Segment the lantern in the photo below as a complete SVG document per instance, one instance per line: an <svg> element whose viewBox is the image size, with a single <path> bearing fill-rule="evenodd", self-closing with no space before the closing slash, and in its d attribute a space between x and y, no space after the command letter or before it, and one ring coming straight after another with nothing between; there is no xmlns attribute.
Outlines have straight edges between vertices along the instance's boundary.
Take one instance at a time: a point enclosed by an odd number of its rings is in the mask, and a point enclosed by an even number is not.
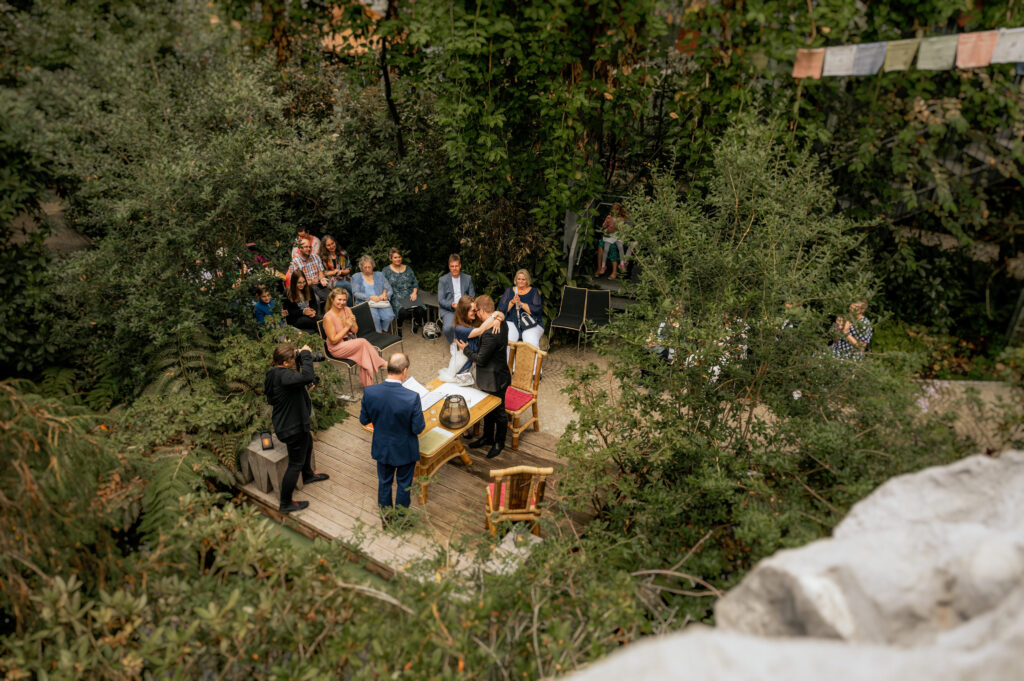
<svg viewBox="0 0 1024 681"><path fill-rule="evenodd" d="M272 436L270 430L266 430L261 432L260 436L262 448L264 450L271 450L274 448L274 444Z"/></svg>
<svg viewBox="0 0 1024 681"><path fill-rule="evenodd" d="M465 399L460 395L449 395L445 399L439 415L439 422L445 427L451 429L457 429L465 427L469 423L470 417L469 409Z"/></svg>

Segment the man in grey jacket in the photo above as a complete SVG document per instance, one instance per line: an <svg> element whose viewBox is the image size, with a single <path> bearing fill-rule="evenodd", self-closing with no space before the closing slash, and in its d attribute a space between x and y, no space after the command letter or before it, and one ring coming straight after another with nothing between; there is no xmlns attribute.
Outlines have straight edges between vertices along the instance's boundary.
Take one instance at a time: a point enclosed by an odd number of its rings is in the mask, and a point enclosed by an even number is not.
<svg viewBox="0 0 1024 681"><path fill-rule="evenodd" d="M461 257L457 254L450 254L448 264L450 276L441 276L438 281L438 304L443 326L443 332L448 342L452 342L454 335L454 311L458 301L464 294L475 298L475 292L471 277L467 274L461 273Z"/></svg>

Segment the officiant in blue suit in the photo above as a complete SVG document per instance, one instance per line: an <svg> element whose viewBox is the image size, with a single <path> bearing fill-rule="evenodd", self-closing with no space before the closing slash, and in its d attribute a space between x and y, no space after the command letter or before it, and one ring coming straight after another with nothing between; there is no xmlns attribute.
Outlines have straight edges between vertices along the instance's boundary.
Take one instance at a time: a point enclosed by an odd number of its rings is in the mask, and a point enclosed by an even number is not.
<svg viewBox="0 0 1024 681"><path fill-rule="evenodd" d="M371 455L377 464L378 484L378 503L384 513L384 523L389 522L385 510L396 506L403 510L410 506L410 493L416 464L419 459L419 445L418 436L426 427L418 394L401 385L408 377L410 362L404 353L395 353L390 356L387 366L387 379L382 383L365 387L359 420L362 425L373 424ZM392 486L397 481L398 488L392 500Z"/></svg>

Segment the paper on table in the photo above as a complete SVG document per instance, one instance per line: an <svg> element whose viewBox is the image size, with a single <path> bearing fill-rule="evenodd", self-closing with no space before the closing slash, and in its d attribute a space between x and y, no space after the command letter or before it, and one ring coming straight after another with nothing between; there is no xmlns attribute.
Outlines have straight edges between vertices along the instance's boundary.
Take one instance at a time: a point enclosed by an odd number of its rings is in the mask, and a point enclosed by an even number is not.
<svg viewBox="0 0 1024 681"><path fill-rule="evenodd" d="M920 42L920 38L913 38L888 42L883 69L886 72L906 70L910 68Z"/></svg>
<svg viewBox="0 0 1024 681"><path fill-rule="evenodd" d="M926 38L922 40L918 51L917 68L921 70L944 70L951 69L954 64L958 40L958 35L947 35L945 36Z"/></svg>
<svg viewBox="0 0 1024 681"><path fill-rule="evenodd" d="M993 30L960 34L958 40L956 63L957 68L972 68L988 66L991 62L991 58L999 36L998 31Z"/></svg>
<svg viewBox="0 0 1024 681"><path fill-rule="evenodd" d="M421 410L425 411L444 399L447 395L447 393L442 393L438 390L434 390L420 397L421 403Z"/></svg>
<svg viewBox="0 0 1024 681"><path fill-rule="evenodd" d="M435 427L427 430L419 436L419 450L424 453L432 452L449 440L453 436L452 432L440 427Z"/></svg>
<svg viewBox="0 0 1024 681"><path fill-rule="evenodd" d="M1024 62L1024 28L1005 28L999 30L999 36L991 58L991 64L1001 63Z"/></svg>
<svg viewBox="0 0 1024 681"><path fill-rule="evenodd" d="M418 380L410 376L402 385L404 387L417 393L421 398L429 392Z"/></svg>
<svg viewBox="0 0 1024 681"><path fill-rule="evenodd" d="M449 394L456 394L460 395L466 399L467 405L470 409L488 396L488 394L475 388L461 386L449 385Z"/></svg>

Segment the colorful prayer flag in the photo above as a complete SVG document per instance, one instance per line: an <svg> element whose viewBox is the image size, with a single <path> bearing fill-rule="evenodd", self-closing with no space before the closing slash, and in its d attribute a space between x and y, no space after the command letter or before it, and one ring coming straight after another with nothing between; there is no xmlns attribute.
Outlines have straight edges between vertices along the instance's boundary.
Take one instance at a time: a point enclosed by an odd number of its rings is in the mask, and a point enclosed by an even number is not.
<svg viewBox="0 0 1024 681"><path fill-rule="evenodd" d="M876 42L857 45L854 58L851 75L858 76L871 76L877 74L886 58L887 42Z"/></svg>
<svg viewBox="0 0 1024 681"><path fill-rule="evenodd" d="M914 38L888 42L883 69L886 72L908 70L912 64L920 42L920 38Z"/></svg>
<svg viewBox="0 0 1024 681"><path fill-rule="evenodd" d="M822 74L822 76L844 76L853 75L853 68L856 49L856 45L845 45L826 48Z"/></svg>
<svg viewBox="0 0 1024 681"><path fill-rule="evenodd" d="M814 49L798 49L795 63L792 74L793 78L807 78L820 79L822 71L825 54L825 48L818 48Z"/></svg>
<svg viewBox="0 0 1024 681"><path fill-rule="evenodd" d="M959 34L958 39L956 62L957 68L972 68L988 66L999 35L997 30Z"/></svg>
<svg viewBox="0 0 1024 681"><path fill-rule="evenodd" d="M998 40L993 51L990 62L994 64L999 63L1003 63L1024 62L1024 28L1005 28L998 31Z"/></svg>
<svg viewBox="0 0 1024 681"><path fill-rule="evenodd" d="M954 64L958 39L958 35L948 35L923 39L918 52L917 68L923 70L944 70L951 69Z"/></svg>

